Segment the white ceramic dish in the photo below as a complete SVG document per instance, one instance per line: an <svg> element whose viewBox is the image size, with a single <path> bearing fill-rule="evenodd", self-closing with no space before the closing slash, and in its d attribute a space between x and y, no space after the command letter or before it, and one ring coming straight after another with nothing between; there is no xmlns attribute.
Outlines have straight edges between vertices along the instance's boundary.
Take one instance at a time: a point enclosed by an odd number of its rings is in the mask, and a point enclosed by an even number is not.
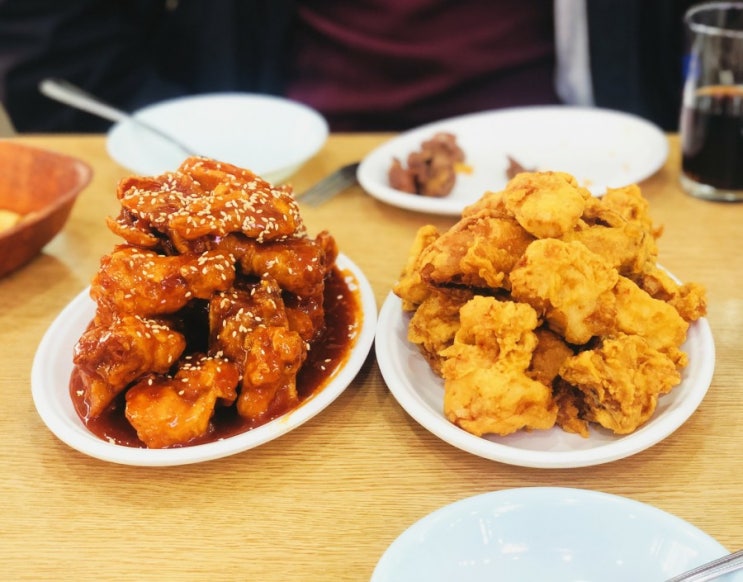
<svg viewBox="0 0 743 582"><path fill-rule="evenodd" d="M653 124L633 115L603 109L562 106L537 106L482 112L435 122L406 132L381 145L364 158L358 169L357 176L360 184L371 196L394 206L432 214L457 215L468 205L480 198L484 192L502 189L506 183L507 156L511 156L526 167L538 170L557 170L570 173L595 195L601 195L609 187L617 187L639 182L653 174L664 164L668 154L668 141L662 131ZM421 143L440 130L454 133L472 169L472 174L459 173L452 193L442 198L423 197L395 190L389 186L388 171L393 158L397 156L404 165L410 152L420 149Z"/></svg>
<svg viewBox="0 0 743 582"><path fill-rule="evenodd" d="M142 120L170 134L202 155L250 169L271 183L279 183L287 179L325 143L329 132L326 120L316 111L302 104L275 96L235 93L216 93L175 99L148 106L134 113L134 117ZM142 175L155 175L176 169L183 160L186 154L162 138L130 121L114 124L108 135L107 148L112 158L127 169Z"/></svg>
<svg viewBox="0 0 743 582"><path fill-rule="evenodd" d="M378 363L385 381L395 398L408 414L429 431L450 444L478 456L513 465L542 468L568 468L595 465L613 461L638 453L663 440L685 422L697 408L707 392L714 370L715 352L713 338L707 321L704 317L691 325L683 349L689 356L689 364L682 373L682 383L660 398L655 414L648 422L632 434L619 436L602 429L592 429L588 438L566 432L559 428L547 430L523 431L504 437L494 436L478 437L452 424L443 414L443 380L434 373L415 345L407 341L409 315L402 311L400 299L390 292L380 312L375 345Z"/></svg>
<svg viewBox="0 0 743 582"><path fill-rule="evenodd" d="M535 487L497 491L460 500L433 512L412 525L393 542L379 560L370 582L449 582L454 580L516 582L660 582L707 561L728 554L727 550L709 535L680 518L649 505L631 499L600 492L566 488ZM725 580L743 581L743 573L728 575Z"/></svg>
<svg viewBox="0 0 743 582"><path fill-rule="evenodd" d="M323 389L294 410L264 425L230 438L196 446L168 449L143 449L112 444L99 438L87 429L75 411L69 393L69 381L72 370L73 347L94 314L95 306L85 289L59 315L45 333L35 355L31 377L33 401L39 414L46 425L59 439L74 449L99 459L121 464L147 466L169 466L201 462L236 454L268 442L296 428L322 411L336 399L353 380L363 364L373 344L377 314L375 298L370 284L358 267L345 256L340 254L336 263L348 278L349 286L358 291L363 317L350 357Z"/></svg>

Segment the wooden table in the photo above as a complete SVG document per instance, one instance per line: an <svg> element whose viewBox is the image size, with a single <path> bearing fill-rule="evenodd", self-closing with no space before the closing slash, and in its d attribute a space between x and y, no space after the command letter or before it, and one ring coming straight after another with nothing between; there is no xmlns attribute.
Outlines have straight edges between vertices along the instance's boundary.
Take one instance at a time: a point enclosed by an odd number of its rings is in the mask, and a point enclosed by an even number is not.
<svg viewBox="0 0 743 582"><path fill-rule="evenodd" d="M168 468L140 468L99 462L64 445L44 426L32 403L29 374L36 347L48 326L67 303L87 285L100 259L116 241L103 224L106 216L118 212L114 194L117 181L128 173L108 158L102 136L29 136L16 139L79 157L94 168L94 179L79 199L65 229L30 265L0 281L0 344L2 351L0 423L4 439L0 450L0 574L4 580L156 580L367 581L380 555L403 530L427 513L461 498L484 492L524 486L564 486L604 491L646 502L691 522L732 550L743 547L743 278L743 205L699 201L682 193L677 183L679 164L678 140L671 136L671 154L664 168L642 184L656 222L666 227L660 242L660 262L683 280L704 282L708 289L709 319L716 343L716 370L708 395L688 422L662 442L629 458L589 468L555 470L522 468L482 459L442 442L407 416L389 392L371 355L354 383L323 413L281 438L239 455L201 464ZM310 233L326 228L334 234L341 248L368 276L380 307L400 272L416 229L427 222L446 229L455 219L419 214L385 205L355 188L318 208L302 209ZM292 179L298 192L342 164L360 158L390 135L333 135L321 152Z"/></svg>

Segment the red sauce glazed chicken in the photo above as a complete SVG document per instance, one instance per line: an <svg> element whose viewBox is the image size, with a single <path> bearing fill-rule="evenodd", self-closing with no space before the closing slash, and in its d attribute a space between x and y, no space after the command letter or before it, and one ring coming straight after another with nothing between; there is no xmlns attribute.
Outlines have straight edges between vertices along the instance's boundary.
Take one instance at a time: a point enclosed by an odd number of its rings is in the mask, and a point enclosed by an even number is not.
<svg viewBox="0 0 743 582"><path fill-rule="evenodd" d="M189 157L177 171L154 177L127 177L120 182L116 194L121 206L119 216L108 220L108 227L125 241L103 257L89 293L97 306L95 316L75 347L72 385L80 398L79 414L89 422L117 407L124 407L124 415L144 447L161 448L193 444L213 430L214 410L231 406L247 426L257 425L299 404L296 376L325 330L324 285L334 269L337 247L333 237L324 231L314 238L308 236L290 187L275 187L248 170L205 158Z"/></svg>

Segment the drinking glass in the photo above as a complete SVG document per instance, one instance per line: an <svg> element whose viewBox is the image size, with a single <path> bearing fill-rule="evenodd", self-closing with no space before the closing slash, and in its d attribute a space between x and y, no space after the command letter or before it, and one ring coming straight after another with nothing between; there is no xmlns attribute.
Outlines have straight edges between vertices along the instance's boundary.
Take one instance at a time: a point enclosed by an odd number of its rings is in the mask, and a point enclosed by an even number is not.
<svg viewBox="0 0 743 582"><path fill-rule="evenodd" d="M712 2L694 6L687 11L684 20L689 35L690 47L683 90L680 130L682 153L681 183L684 189L693 196L711 200L743 201L743 2Z"/></svg>

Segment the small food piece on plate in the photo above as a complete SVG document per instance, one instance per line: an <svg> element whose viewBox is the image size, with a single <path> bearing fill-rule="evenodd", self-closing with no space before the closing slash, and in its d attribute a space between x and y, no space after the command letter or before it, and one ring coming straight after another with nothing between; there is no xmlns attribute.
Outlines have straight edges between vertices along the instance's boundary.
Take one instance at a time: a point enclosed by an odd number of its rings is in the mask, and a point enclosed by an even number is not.
<svg viewBox="0 0 743 582"><path fill-rule="evenodd" d="M608 190L602 198L592 197L571 175L558 172L521 172L500 191L486 192L481 199L465 209L459 221L443 233L428 225L419 229L398 283L393 287L409 317L408 340L415 345L444 384L444 414L451 422L476 435L505 435L516 431L557 427L587 437L593 424L623 435L635 431L652 417L659 398L681 383L681 371L689 362L682 349L690 323L706 315L706 292L698 283L679 284L657 265L657 239L663 232L650 219L647 202L636 185Z"/></svg>
<svg viewBox="0 0 743 582"><path fill-rule="evenodd" d="M248 430L291 410L312 394L344 359L344 336L328 328L326 308L330 291L334 298L352 296L335 265L339 250L333 237L326 231L309 238L290 188L273 186L249 170L204 158L187 158L177 171L151 177L134 176L123 179L118 185L119 215L107 221L109 228L125 240L102 258L89 293L96 304L95 317L76 345L71 389L78 413L88 427L105 425L101 418L119 418L127 423L133 436L123 444L156 448L185 446ZM326 374L310 373L312 385L299 389L299 375L307 360ZM354 326L346 324L343 331L349 348ZM98 435L119 443L103 428Z"/></svg>
<svg viewBox="0 0 743 582"><path fill-rule="evenodd" d="M536 170L533 168L528 168L524 166L512 156L508 155L507 157L508 165L506 171L506 178L510 180L520 173L527 172L533 172Z"/></svg>
<svg viewBox="0 0 743 582"><path fill-rule="evenodd" d="M443 197L451 193L456 181L457 171L469 171L464 164L465 154L456 141L456 136L446 132L439 132L421 144L421 150L409 153L406 168L398 158L393 158L388 174L388 179L391 187L408 193L434 197Z"/></svg>

